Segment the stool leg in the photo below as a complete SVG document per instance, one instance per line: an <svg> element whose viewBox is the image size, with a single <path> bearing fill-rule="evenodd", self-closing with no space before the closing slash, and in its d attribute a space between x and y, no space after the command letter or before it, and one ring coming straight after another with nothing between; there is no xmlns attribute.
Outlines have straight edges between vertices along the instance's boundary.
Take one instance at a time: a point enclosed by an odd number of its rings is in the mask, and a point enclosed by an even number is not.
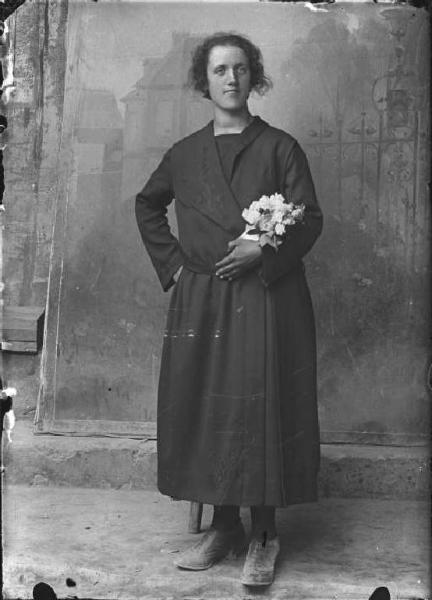
<svg viewBox="0 0 432 600"><path fill-rule="evenodd" d="M201 524L203 508L203 504L199 502L190 502L189 522L188 527L188 533L199 533L201 530Z"/></svg>

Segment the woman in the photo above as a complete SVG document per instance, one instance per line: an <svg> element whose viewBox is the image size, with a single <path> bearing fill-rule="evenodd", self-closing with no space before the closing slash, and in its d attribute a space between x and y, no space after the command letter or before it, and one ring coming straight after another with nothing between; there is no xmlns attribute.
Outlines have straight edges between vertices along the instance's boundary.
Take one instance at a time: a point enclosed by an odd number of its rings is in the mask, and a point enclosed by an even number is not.
<svg viewBox="0 0 432 600"><path fill-rule="evenodd" d="M248 111L249 92L264 93L271 85L264 72L260 51L246 37L229 33L218 33L208 38L195 50L190 73L193 86L213 103L214 119L207 126L172 146L135 201L138 224L144 242L164 290L173 287L163 348L158 401L158 490L174 498L212 504L214 512L211 528L174 562L180 568L202 570L245 545L245 533L239 517L239 506L251 506L252 534L241 581L246 585L267 585L272 582L279 545L275 522L275 508L316 500L316 479L319 463L319 439L316 398L316 359L314 318L302 260L322 230L322 219L306 159L297 142L287 133L274 128ZM241 237L246 225L241 212L260 196L281 193L287 201L305 205L304 222L289 227L278 250ZM167 206L175 197L179 239L173 237L166 218Z"/></svg>

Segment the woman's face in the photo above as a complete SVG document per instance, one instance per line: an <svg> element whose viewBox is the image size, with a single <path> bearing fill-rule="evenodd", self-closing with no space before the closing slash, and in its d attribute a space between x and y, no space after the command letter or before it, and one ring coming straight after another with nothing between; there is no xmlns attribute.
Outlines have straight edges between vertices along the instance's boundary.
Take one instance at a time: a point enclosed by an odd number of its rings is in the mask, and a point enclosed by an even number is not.
<svg viewBox="0 0 432 600"><path fill-rule="evenodd" d="M250 81L251 77L248 59L243 50L235 46L214 46L209 53L207 69L208 93L215 106L220 109L227 112L237 112L245 107L250 90Z"/></svg>

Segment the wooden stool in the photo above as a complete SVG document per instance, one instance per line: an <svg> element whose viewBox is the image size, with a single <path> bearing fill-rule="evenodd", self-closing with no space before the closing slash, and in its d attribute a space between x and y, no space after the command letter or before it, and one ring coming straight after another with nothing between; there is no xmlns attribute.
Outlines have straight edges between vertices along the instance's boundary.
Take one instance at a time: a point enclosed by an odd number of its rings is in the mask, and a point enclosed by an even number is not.
<svg viewBox="0 0 432 600"><path fill-rule="evenodd" d="M190 507L188 529L188 533L200 533L201 529L201 524L203 508L203 504L199 502L190 502Z"/></svg>

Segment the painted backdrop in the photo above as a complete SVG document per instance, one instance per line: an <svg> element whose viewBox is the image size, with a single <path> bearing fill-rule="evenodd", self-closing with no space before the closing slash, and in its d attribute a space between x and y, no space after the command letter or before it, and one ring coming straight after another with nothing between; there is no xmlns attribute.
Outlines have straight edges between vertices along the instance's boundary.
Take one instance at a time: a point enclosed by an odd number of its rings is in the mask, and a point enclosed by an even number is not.
<svg viewBox="0 0 432 600"><path fill-rule="evenodd" d="M168 296L162 293L140 240L134 218L134 197L167 149L175 141L205 124L211 117L210 103L189 92L184 85L192 48L204 34L232 28L232 23L261 47L274 88L266 97L251 100L252 112L295 135L307 153L325 217L325 231L306 261L316 314L318 334L319 402L323 441L416 443L427 433L429 404L426 389L428 331L428 136L428 26L426 13L402 6L336 5L315 13L302 6L289 4L208 4L204 11L199 4L118 4L71 3L68 19L67 73L58 200L50 280L48 321L39 412L39 430L139 434L154 430L160 351Z"/></svg>

